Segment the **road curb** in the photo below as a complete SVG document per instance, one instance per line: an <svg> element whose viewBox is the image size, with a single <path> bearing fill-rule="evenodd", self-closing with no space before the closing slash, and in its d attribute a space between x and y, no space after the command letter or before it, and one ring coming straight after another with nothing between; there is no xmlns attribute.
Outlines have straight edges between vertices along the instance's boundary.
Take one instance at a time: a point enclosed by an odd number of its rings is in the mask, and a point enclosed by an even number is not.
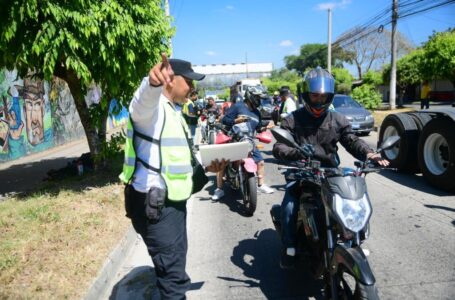
<svg viewBox="0 0 455 300"><path fill-rule="evenodd" d="M91 285L83 299L88 300L96 300L101 299L103 295L109 294L111 293L106 290L113 285L113 281L120 268L124 262L125 258L128 256L135 244L137 238L137 234L132 226L130 227L122 239L112 252L108 256L105 262L99 272L98 275Z"/></svg>

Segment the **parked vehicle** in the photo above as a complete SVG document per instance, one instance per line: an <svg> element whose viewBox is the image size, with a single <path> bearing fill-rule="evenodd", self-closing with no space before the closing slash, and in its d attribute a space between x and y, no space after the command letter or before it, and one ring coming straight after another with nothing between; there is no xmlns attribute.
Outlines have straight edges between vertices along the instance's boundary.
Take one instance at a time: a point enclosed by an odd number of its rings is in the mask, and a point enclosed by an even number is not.
<svg viewBox="0 0 455 300"><path fill-rule="evenodd" d="M313 275L317 278L322 276L325 282L325 291L326 299L379 299L374 277L366 256L361 247L362 242L369 237L369 221L372 213L372 209L364 176L371 172L380 170L369 161L361 162L355 161L356 169L346 168L322 168L321 163L313 158L314 150L312 145L299 146L288 131L278 128L272 128L272 133L277 141L299 150L307 159L293 163L289 166L279 168L292 171L287 173L286 180L293 183L299 196L299 210L297 222L297 254L308 266ZM270 211L276 231L281 235L281 206L276 204ZM378 151L389 148L398 142L399 137L395 136L387 139Z"/></svg>
<svg viewBox="0 0 455 300"><path fill-rule="evenodd" d="M346 116L351 125L353 131L359 134L364 135L369 135L373 129L374 125L374 119L371 113L367 110L364 107L349 96L340 94L336 94L333 101L333 105L336 111Z"/></svg>
<svg viewBox="0 0 455 300"><path fill-rule="evenodd" d="M238 142L247 141L251 144L249 155L247 158L237 161L230 162L226 168L225 171L226 182L229 183L230 187L241 192L243 200L244 209L246 214L252 216L256 210L257 202L257 166L252 157L251 156L252 151L256 148L254 133L254 131L247 122L246 122L233 125L229 131L226 127L219 126L221 130L217 137L216 144L221 144L231 142ZM270 143L272 139L263 139L260 134L256 137L261 141L266 143ZM243 116L246 118L249 116Z"/></svg>
<svg viewBox="0 0 455 300"><path fill-rule="evenodd" d="M417 173L421 172L424 178L432 185L437 188L448 191L455 191L455 109L450 107L443 110L439 109L424 110L416 112L401 113L388 115L381 124L379 135L378 144L390 136L397 135L401 138L399 143L393 148L383 152L382 155L391 162L391 166L395 167L404 172Z"/></svg>
<svg viewBox="0 0 455 300"><path fill-rule="evenodd" d="M248 79L243 79L233 84L230 88L230 101L234 103L239 99L243 99L245 92L247 88L252 87L259 91L264 92L265 92L266 88L262 85L262 81L259 79L254 79L250 78Z"/></svg>
<svg viewBox="0 0 455 300"><path fill-rule="evenodd" d="M266 98L261 99L261 104L259 108L258 108L260 112L261 116L262 119L267 120L271 120L272 118L272 114L275 108L273 104L272 105L272 100L270 97L266 97Z"/></svg>

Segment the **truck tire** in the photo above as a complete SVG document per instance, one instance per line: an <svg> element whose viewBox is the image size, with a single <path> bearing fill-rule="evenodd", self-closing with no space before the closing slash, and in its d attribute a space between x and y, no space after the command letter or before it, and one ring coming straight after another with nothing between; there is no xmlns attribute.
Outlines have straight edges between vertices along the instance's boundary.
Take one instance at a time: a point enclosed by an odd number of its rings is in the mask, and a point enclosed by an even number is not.
<svg viewBox="0 0 455 300"><path fill-rule="evenodd" d="M390 161L392 167L398 168L400 171L411 172L418 172L417 155L418 136L419 131L415 121L409 114L402 113L388 115L381 124L379 136L378 145L380 145L388 136L398 135L400 139L399 143L394 147L381 153L383 157Z"/></svg>
<svg viewBox="0 0 455 300"><path fill-rule="evenodd" d="M455 126L455 121L445 117L440 117L431 120L424 128L419 139L418 150L418 154L419 164L425 179L432 185L438 188L448 191L455 191L455 132L453 129Z"/></svg>
<svg viewBox="0 0 455 300"><path fill-rule="evenodd" d="M417 112L413 112L408 114L413 118L417 126L419 131L421 131L423 128L432 118L430 114Z"/></svg>

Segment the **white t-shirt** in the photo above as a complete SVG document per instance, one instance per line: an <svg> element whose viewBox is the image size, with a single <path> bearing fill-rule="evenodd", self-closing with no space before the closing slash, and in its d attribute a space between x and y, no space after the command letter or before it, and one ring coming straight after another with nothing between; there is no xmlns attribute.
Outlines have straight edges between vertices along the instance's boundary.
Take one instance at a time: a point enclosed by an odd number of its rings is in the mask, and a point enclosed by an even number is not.
<svg viewBox="0 0 455 300"><path fill-rule="evenodd" d="M158 104L169 101L162 93L162 87L154 87L150 85L148 77L145 77L136 91L130 104L129 108L129 112L132 119L135 130L147 136L159 139L163 125L164 113L163 105ZM132 183L135 190L146 193L153 186L159 187L165 190L166 186L164 180L159 173L153 171L145 167L138 161ZM152 143L136 137L135 144L136 155L150 165L159 168L160 162L160 151L158 145Z"/></svg>
<svg viewBox="0 0 455 300"><path fill-rule="evenodd" d="M290 97L287 97L284 105L283 112L280 116L282 117L280 118L284 118L294 111L296 110L296 104L294 100Z"/></svg>

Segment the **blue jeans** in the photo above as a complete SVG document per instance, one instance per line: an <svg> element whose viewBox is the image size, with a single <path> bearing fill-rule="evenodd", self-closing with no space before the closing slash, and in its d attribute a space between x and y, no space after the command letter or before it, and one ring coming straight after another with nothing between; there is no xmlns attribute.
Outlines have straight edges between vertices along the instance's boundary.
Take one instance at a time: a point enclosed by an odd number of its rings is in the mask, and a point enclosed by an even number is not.
<svg viewBox="0 0 455 300"><path fill-rule="evenodd" d="M191 134L192 137L194 138L196 130L197 125L189 125L190 130Z"/></svg>
<svg viewBox="0 0 455 300"><path fill-rule="evenodd" d="M287 186L283 200L281 206L281 217L282 239L282 243L285 248L296 247L296 227L298 208L299 203L297 198L293 195L292 191L294 187L294 184L290 186Z"/></svg>

